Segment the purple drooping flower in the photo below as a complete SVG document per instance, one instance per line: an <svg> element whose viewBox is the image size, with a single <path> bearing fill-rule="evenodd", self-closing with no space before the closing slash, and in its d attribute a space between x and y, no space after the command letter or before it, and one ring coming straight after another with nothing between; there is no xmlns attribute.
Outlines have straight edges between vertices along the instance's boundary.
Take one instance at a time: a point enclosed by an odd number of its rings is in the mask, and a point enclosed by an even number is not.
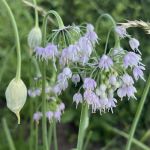
<svg viewBox="0 0 150 150"><path fill-rule="evenodd" d="M74 74L72 77L72 81L76 86L79 81L80 83L80 78L79 74Z"/></svg>
<svg viewBox="0 0 150 150"><path fill-rule="evenodd" d="M40 96L41 92L41 89L37 88L38 89L29 89L28 91L28 95L33 98L37 97L35 96Z"/></svg>
<svg viewBox="0 0 150 150"><path fill-rule="evenodd" d="M132 97L136 99L135 95L133 95L137 92L135 87L133 86L134 82L132 77L127 74L126 74L122 76L122 82L123 80L122 84L123 85L119 88L117 92L118 96L122 99L123 97L128 96L128 98Z"/></svg>
<svg viewBox="0 0 150 150"><path fill-rule="evenodd" d="M94 112L101 107L100 101L98 96L92 91L88 90L87 89L84 93L84 99L87 103L88 105L92 107L92 112Z"/></svg>
<svg viewBox="0 0 150 150"><path fill-rule="evenodd" d="M137 80L140 78L144 80L145 82L143 70L145 70L145 67L143 66L135 66L133 69L133 75L136 81Z"/></svg>
<svg viewBox="0 0 150 150"><path fill-rule="evenodd" d="M94 90L96 86L96 81L94 79L90 78L85 78L84 81L83 88L89 90Z"/></svg>
<svg viewBox="0 0 150 150"><path fill-rule="evenodd" d="M92 51L93 48L91 42L87 39L89 38L83 37L81 37L78 42L77 45L78 45L78 49L79 53L83 54L89 57L91 55Z"/></svg>
<svg viewBox="0 0 150 150"><path fill-rule="evenodd" d="M60 84L58 84L54 86L52 90L56 95L60 95L62 91L59 85Z"/></svg>
<svg viewBox="0 0 150 150"><path fill-rule="evenodd" d="M58 56L58 52L57 47L56 45L52 44L49 43L45 48L39 47L35 48L36 57L46 60L50 59L54 58L53 59Z"/></svg>
<svg viewBox="0 0 150 150"><path fill-rule="evenodd" d="M107 99L109 100L108 101L106 105L106 109L109 109L107 110L111 109L112 114L113 112L113 108L116 107L117 100L115 98L111 97Z"/></svg>
<svg viewBox="0 0 150 150"><path fill-rule="evenodd" d="M73 102L77 103L76 104L76 109L78 105L80 103L82 103L83 99L81 94L79 93L75 93L77 94L74 94L73 98Z"/></svg>
<svg viewBox="0 0 150 150"><path fill-rule="evenodd" d="M56 57L58 57L59 53L58 52L57 46L53 44L49 43L45 48L45 57L49 58L50 59Z"/></svg>
<svg viewBox="0 0 150 150"><path fill-rule="evenodd" d="M141 55L141 53L138 47L139 47L140 44L138 40L134 38L130 38L129 43L130 46L133 51L138 51Z"/></svg>
<svg viewBox="0 0 150 150"><path fill-rule="evenodd" d="M46 116L49 121L51 121L54 115L55 114L51 111L49 111L45 113Z"/></svg>
<svg viewBox="0 0 150 150"><path fill-rule="evenodd" d="M39 121L42 117L43 116L41 112L36 112L35 114L34 112L33 119L33 120L37 122L38 124L39 122Z"/></svg>
<svg viewBox="0 0 150 150"><path fill-rule="evenodd" d="M126 75L125 73L122 77L123 84L130 85L134 84L134 81L132 77L126 73Z"/></svg>
<svg viewBox="0 0 150 150"><path fill-rule="evenodd" d="M122 26L117 26L115 29L115 31L121 39L122 38L123 38L127 36L126 28L125 28Z"/></svg>
<svg viewBox="0 0 150 150"><path fill-rule="evenodd" d="M100 59L99 62L99 66L100 68L108 70L109 69L112 67L113 63L112 59L108 56L104 54Z"/></svg>
<svg viewBox="0 0 150 150"><path fill-rule="evenodd" d="M86 37L90 40L92 44L94 44L98 42L98 37L96 33L95 31L94 33L94 29L93 25L89 24L87 24L87 32L85 36Z"/></svg>
<svg viewBox="0 0 150 150"><path fill-rule="evenodd" d="M62 114L60 110L56 110L58 111L54 112L54 117L56 120L57 121L61 122L60 121L61 117Z"/></svg>
<svg viewBox="0 0 150 150"><path fill-rule="evenodd" d="M58 107L59 107L59 110L63 112L65 108L65 107L64 103L61 102Z"/></svg>
<svg viewBox="0 0 150 150"><path fill-rule="evenodd" d="M133 52L128 52L124 57L123 63L125 68L130 67L128 66L132 67L137 66L140 62L142 60L140 55L137 54Z"/></svg>
<svg viewBox="0 0 150 150"><path fill-rule="evenodd" d="M72 77L72 73L70 69L70 68L67 67L63 69L63 75L67 78L71 78Z"/></svg>
<svg viewBox="0 0 150 150"><path fill-rule="evenodd" d="M78 53L78 46L76 45L68 45L70 46L62 50L62 51L60 59L60 63L63 67L64 66L70 62L77 62L79 58L77 57L79 57L77 51Z"/></svg>

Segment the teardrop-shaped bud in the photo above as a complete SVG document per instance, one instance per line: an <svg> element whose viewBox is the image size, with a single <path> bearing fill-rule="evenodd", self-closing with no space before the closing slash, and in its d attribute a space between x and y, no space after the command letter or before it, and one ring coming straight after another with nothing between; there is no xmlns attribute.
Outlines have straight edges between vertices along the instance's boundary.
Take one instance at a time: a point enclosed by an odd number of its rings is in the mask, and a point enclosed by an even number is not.
<svg viewBox="0 0 150 150"><path fill-rule="evenodd" d="M42 39L42 35L41 31L39 27L34 27L34 29L33 27L29 33L28 38L28 44L30 48L34 50L36 47L40 46Z"/></svg>
<svg viewBox="0 0 150 150"><path fill-rule="evenodd" d="M5 94L7 103L7 107L13 112L15 113L18 119L18 124L20 124L20 114L19 116L20 111L24 105L26 101L27 95L27 89L24 83L21 79L17 79L15 78L13 79L12 79L7 88Z"/></svg>

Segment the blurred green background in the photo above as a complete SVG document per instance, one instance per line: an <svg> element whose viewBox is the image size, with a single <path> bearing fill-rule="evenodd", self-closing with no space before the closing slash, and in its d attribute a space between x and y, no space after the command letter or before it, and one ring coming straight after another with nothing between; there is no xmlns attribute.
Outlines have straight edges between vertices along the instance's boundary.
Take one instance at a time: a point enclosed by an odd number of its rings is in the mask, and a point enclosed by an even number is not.
<svg viewBox="0 0 150 150"><path fill-rule="evenodd" d="M44 11L52 9L56 10L62 17L66 26L73 23L78 24L88 22L94 25L99 16L104 13L108 13L118 22L124 22L127 20L138 20L149 21L150 17L150 0L78 0L37 0L38 6L42 7ZM5 90L10 80L14 77L16 68L16 54L14 40L14 33L6 10L2 3L0 3L0 76L0 118L1 120L4 116L6 119L17 150L22 150L29 149L29 142L30 120L29 113L30 103L30 99L28 98L24 108L21 112L22 117L21 121L21 125L17 126L16 117L7 109L5 99ZM91 134L88 150L119 150L124 148L126 141L125 139L107 128L104 122L108 124L112 127L128 133L143 91L145 84L143 81L139 81L137 85L138 92L137 93L137 100L129 100L118 101L118 105L113 114L112 113L108 113L101 115L99 113L95 114L91 114L90 123L86 137L87 137ZM34 72L35 68L29 65L30 61L28 53L29 49L27 45L27 37L30 30L34 25L34 9L28 6L21 0L7 0L15 16L17 23L21 42L22 58L22 77L28 88L29 86L29 69L32 68L32 78L36 76ZM75 147L77 138L78 128L80 113L80 106L76 109L74 104L72 102L72 97L75 90L73 85L70 85L70 88L62 95L62 99L66 106L66 110L63 115L61 123L59 123L57 127L58 131L58 141L60 150L69 150L74 147ZM141 44L140 49L142 53L143 61L146 65L145 77L146 79L150 71L150 36L145 34L143 30L138 28L133 28L128 30L128 32L139 40ZM135 135L137 139L141 140L145 134L149 135L144 141L144 143L150 146L150 100L149 102L150 96L149 94L143 111ZM106 20L101 20L99 27L98 34L101 40L99 50L103 52L107 34L111 24ZM9 149L1 121L0 121L0 150L7 150ZM49 29L54 29L57 27L52 23L48 23ZM109 41L109 47L111 47L114 40L112 35ZM40 11L39 17L40 25L42 24L43 17ZM132 147L133 150L141 150L135 144ZM128 48L127 42L121 44L123 48Z"/></svg>

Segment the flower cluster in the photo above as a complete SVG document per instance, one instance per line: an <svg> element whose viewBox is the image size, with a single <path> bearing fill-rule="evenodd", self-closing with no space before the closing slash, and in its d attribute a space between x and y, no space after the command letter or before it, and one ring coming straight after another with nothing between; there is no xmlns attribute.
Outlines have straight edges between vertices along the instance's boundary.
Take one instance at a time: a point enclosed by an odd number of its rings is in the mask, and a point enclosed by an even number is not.
<svg viewBox="0 0 150 150"><path fill-rule="evenodd" d="M80 63L84 64L88 62L89 58L90 57L95 44L96 43L98 42L98 37L96 33L94 31L94 27L90 24L87 25L87 30L85 34L83 35L85 36L80 37L80 39L76 42L75 43L70 45L66 48L63 49L61 53L60 59L59 61L62 66L68 65L68 64L72 62L75 63Z"/></svg>
<svg viewBox="0 0 150 150"><path fill-rule="evenodd" d="M72 73L70 69L71 68L65 67L67 68L64 68L62 72L58 75L57 80L57 84L54 86L53 91L56 95L60 95L62 91L64 91L68 86L68 78L69 80L72 76Z"/></svg>
<svg viewBox="0 0 150 150"><path fill-rule="evenodd" d="M45 113L45 117L47 118L49 122L53 121L54 118L55 120L60 122L62 114L64 111L65 107L64 103L60 102L62 103L57 104L57 106L56 107L49 110ZM42 112L35 112L33 115L33 120L37 123L39 123L40 120L43 116Z"/></svg>
<svg viewBox="0 0 150 150"><path fill-rule="evenodd" d="M135 82L140 78L144 80L144 73L145 67L142 61L141 53L139 49L140 44L138 40L131 37L123 26L117 26L115 29L116 35L119 39L117 44L106 53L106 52L100 56L99 55L96 50L98 42L98 37L94 29L93 25L87 24L85 32L81 32L80 37L68 45L58 52L57 48L58 46L60 50L60 43L56 44L49 44L44 48L39 48L38 46L35 52L37 57L47 60L52 59L58 58L60 66L57 68L61 68L62 72L58 74L56 83L52 90L55 95L58 96L69 87L69 79L74 83L76 87L79 82L83 83L77 92L73 95L73 100L76 104L76 108L80 103L86 103L92 108L92 112L100 111L100 113L110 109L113 113L113 108L117 106L117 101L115 95L122 100L125 97L132 98L136 99L135 94L137 91L134 85ZM55 120L60 120L61 112L59 108L55 111L49 111L45 114L50 121L53 117L58 118ZM129 44L131 51L124 50L120 45L120 41L126 38L130 39L129 40Z"/></svg>

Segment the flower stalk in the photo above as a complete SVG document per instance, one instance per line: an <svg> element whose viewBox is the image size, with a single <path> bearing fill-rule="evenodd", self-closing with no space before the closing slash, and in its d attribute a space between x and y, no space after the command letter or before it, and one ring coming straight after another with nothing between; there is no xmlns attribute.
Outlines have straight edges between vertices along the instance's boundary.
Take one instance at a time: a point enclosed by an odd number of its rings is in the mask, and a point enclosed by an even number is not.
<svg viewBox="0 0 150 150"><path fill-rule="evenodd" d="M140 115L141 115L144 105L144 104L146 100L147 95L149 91L150 85L150 74L146 83L145 90L144 88L143 94L141 98L140 102L138 106L137 111L134 118L131 128L129 135L128 141L126 146L125 150L130 150L131 148L132 140L134 136L135 131L139 120L140 119Z"/></svg>
<svg viewBox="0 0 150 150"><path fill-rule="evenodd" d="M4 4L9 14L13 28L14 30L16 42L17 50L17 63L16 78L17 80L20 79L21 75L21 57L20 42L19 35L16 22L13 14L9 6L6 1L7 0L2 0L2 1Z"/></svg>
<svg viewBox="0 0 150 150"><path fill-rule="evenodd" d="M85 135L85 133L89 123L88 108L88 104L87 103L83 103L82 106L81 114L79 128L78 138L77 145L77 150L82 150L83 148L83 143Z"/></svg>

